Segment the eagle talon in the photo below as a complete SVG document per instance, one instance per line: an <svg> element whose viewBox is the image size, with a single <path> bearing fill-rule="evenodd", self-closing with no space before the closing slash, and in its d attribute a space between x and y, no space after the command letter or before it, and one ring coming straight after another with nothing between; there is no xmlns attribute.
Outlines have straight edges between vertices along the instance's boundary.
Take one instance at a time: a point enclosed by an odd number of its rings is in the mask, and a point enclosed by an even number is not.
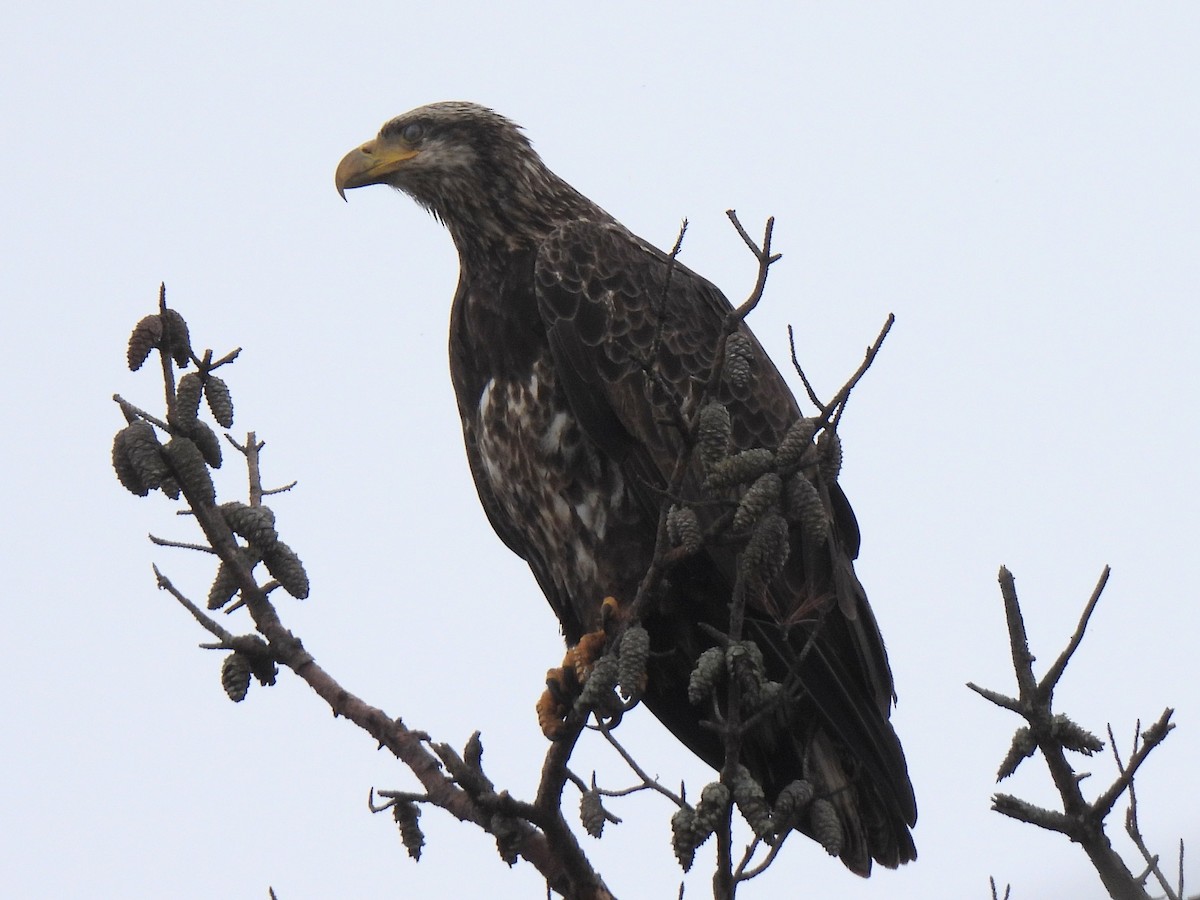
<svg viewBox="0 0 1200 900"><path fill-rule="evenodd" d="M584 635L576 645L568 650L563 662L564 667L572 669L579 685L585 683L598 659L603 655L607 641L607 634L602 628Z"/></svg>
<svg viewBox="0 0 1200 900"><path fill-rule="evenodd" d="M546 678L546 688L536 705L539 726L549 740L558 740L566 733L566 720L598 660L604 655L610 634L621 621L621 607L619 601L610 596L602 601L600 613L600 627L583 635L578 642L567 650L560 667L548 670Z"/></svg>
<svg viewBox="0 0 1200 900"><path fill-rule="evenodd" d="M561 705L571 705L574 695L578 693L578 685L573 675L573 670L563 667L547 670L546 683L547 691L555 702Z"/></svg>
<svg viewBox="0 0 1200 900"><path fill-rule="evenodd" d="M546 738L552 741L562 739L567 733L566 721L573 708L574 700L581 688L575 676L574 669L564 659L564 666L547 670L546 681L546 688L536 703L536 709L539 726Z"/></svg>
<svg viewBox="0 0 1200 900"><path fill-rule="evenodd" d="M614 624L620 624L624 618L621 604L615 597L606 596L601 604L601 612L600 631L607 632L611 630L610 626Z"/></svg>

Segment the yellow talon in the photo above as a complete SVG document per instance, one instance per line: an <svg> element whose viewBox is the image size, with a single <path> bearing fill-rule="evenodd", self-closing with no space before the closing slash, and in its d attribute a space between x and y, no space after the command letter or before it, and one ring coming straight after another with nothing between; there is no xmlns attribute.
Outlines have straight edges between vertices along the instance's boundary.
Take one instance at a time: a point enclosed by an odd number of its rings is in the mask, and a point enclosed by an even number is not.
<svg viewBox="0 0 1200 900"><path fill-rule="evenodd" d="M548 670L546 678L546 689L537 701L536 708L539 726L548 739L556 740L565 734L565 721L571 709L570 699L578 694L581 686L587 679L597 659L603 655L608 638L607 628L619 620L621 605L616 598L608 596L601 602L601 627L583 635L577 643L566 651L561 667Z"/></svg>

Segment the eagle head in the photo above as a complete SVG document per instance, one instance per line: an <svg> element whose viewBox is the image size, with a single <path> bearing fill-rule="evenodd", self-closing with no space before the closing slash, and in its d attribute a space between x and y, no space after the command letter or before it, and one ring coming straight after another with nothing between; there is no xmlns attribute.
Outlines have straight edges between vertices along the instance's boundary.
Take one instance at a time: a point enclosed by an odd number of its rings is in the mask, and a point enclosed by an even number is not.
<svg viewBox="0 0 1200 900"><path fill-rule="evenodd" d="M335 181L339 194L345 199L345 190L375 184L386 184L409 193L427 205L439 198L439 188L457 180L470 180L473 176L490 171L494 174L508 162L530 156L536 157L528 140L516 124L488 108L470 102L440 102L417 108L394 118L384 124L376 137L348 153L337 167Z"/></svg>
<svg viewBox="0 0 1200 900"><path fill-rule="evenodd" d="M403 191L447 225L460 250L496 243L512 248L531 245L564 220L604 216L595 206L547 168L517 124L490 109L474 103L449 100L420 107L385 122L377 136L349 152L336 167L335 186L344 200L346 190L380 183Z"/></svg>

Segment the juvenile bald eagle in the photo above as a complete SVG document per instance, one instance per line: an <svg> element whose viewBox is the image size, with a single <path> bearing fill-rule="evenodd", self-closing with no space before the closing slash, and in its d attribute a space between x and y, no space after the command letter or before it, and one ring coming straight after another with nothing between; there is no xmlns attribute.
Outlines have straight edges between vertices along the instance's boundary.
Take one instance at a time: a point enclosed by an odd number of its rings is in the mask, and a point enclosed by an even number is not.
<svg viewBox="0 0 1200 900"><path fill-rule="evenodd" d="M346 155L335 172L338 191L381 183L404 191L446 225L459 252L461 272L450 316L450 362L469 463L485 513L502 541L529 564L571 644L599 625L602 597L632 600L650 562L669 476L685 444L674 412L693 404L709 373L730 304L716 287L632 233L548 169L515 123L475 103L446 102L421 107L387 122L376 137ZM843 833L841 859L853 872L868 876L873 860L891 868L914 858L915 801L900 744L889 722L894 687L881 636L851 563L860 549L857 523L840 487L813 475L831 525L820 541L794 526L787 566L747 611L746 635L759 643L770 678L799 687L746 737L741 758L771 798L793 779L806 778L838 811ZM653 646L645 703L677 738L713 767L722 766L723 747L686 696L689 673L713 639L699 624L728 628L734 558L728 547L707 547L671 569L665 587L643 619ZM785 382L745 325L741 327L753 355L754 379L744 391L723 386L717 398L730 410L733 450L776 446L801 413ZM700 498L703 474L698 460L683 483L686 497Z"/></svg>

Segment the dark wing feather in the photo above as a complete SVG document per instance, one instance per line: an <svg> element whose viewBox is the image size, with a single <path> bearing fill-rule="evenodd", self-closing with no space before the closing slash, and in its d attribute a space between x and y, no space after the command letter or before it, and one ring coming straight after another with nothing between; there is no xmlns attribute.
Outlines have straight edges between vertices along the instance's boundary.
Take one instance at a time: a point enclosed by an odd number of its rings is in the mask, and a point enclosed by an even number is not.
<svg viewBox="0 0 1200 900"><path fill-rule="evenodd" d="M590 436L606 449L627 451L635 446L651 460L659 474L671 471L680 446L677 429L660 418L666 402L692 404L708 375L717 338L730 305L715 286L615 224L579 221L560 227L545 240L539 250L535 275L539 303L568 395ZM775 442L798 414L791 394L780 380L761 386L751 396L719 398L740 403L734 421L734 441L741 446L761 446ZM644 373L655 363L672 396L661 397ZM767 356L751 337L761 363Z"/></svg>
<svg viewBox="0 0 1200 900"><path fill-rule="evenodd" d="M671 411L692 408L702 391L730 304L715 286L615 224L576 220L553 231L539 249L535 270L537 298L564 391L582 428L602 450L619 460L651 523L657 520L664 487L683 445ZM842 792L843 818L861 823L843 859L858 872L870 871L862 847L887 866L916 857L905 823L915 822L915 803L899 743L886 719L892 698L892 682L879 632L851 563L858 550L858 526L840 487L820 485L834 526L828 542L815 544L793 528L790 565L772 587L770 600L779 616L761 608L750 611L748 627L766 654L774 677L798 676L824 729L818 734L811 723L780 721L779 733L762 741L757 775L777 788L800 774L796 761L826 767L826 787L858 778L861 805ZM752 334L742 326L753 347L755 376L747 389L737 391L724 383L717 398L730 409L735 448L774 447L800 414L790 390ZM723 626L734 559L710 552L707 562L711 596L701 617ZM805 626L781 628L777 619L814 621L810 610L828 607L807 654L801 653L812 632ZM684 488L690 496L698 496L702 473L696 467ZM779 742L794 739L802 745L784 754L793 764L779 763ZM844 771L859 764L866 769L866 779ZM686 734L684 738L695 750L704 740ZM848 763L833 745L850 750Z"/></svg>

